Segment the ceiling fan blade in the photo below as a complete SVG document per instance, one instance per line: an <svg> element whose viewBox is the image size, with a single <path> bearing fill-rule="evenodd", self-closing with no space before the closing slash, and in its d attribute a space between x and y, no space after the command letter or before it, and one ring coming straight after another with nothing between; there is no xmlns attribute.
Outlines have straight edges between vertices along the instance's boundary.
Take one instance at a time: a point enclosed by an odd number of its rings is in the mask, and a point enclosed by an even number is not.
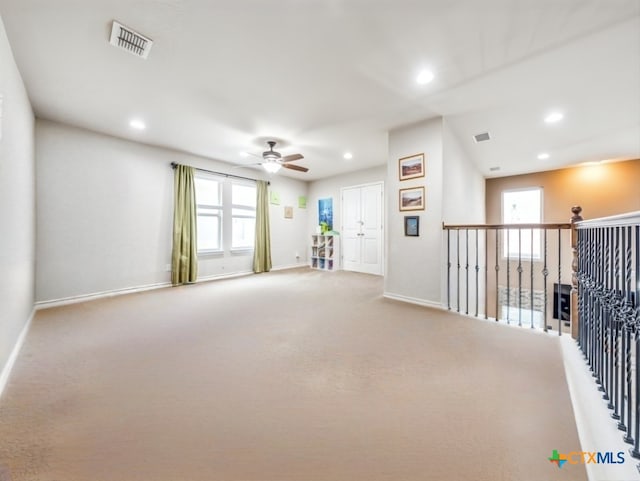
<svg viewBox="0 0 640 481"><path fill-rule="evenodd" d="M297 160L300 160L304 158L303 155L299 154L290 154L292 155L283 156L281 160L283 162L289 162Z"/></svg>
<svg viewBox="0 0 640 481"><path fill-rule="evenodd" d="M298 171L303 172L308 172L309 169L308 168L295 165L291 164L282 164L281 163L282 167L289 169Z"/></svg>

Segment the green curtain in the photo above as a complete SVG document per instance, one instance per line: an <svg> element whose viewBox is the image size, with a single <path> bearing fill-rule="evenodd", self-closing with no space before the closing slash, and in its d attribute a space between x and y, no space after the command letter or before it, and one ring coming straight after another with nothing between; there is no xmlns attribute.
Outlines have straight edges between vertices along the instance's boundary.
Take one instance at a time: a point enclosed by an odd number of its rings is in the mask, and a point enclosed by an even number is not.
<svg viewBox="0 0 640 481"><path fill-rule="evenodd" d="M197 277L197 222L195 192L193 168L188 166L176 165L174 175L174 211L173 234L172 265L172 271L171 280L173 285L178 285L195 282Z"/></svg>
<svg viewBox="0 0 640 481"><path fill-rule="evenodd" d="M266 272L270 271L272 266L270 244L269 210L268 187L268 182L259 180L257 183L257 195L256 216L255 239L253 270L256 273Z"/></svg>

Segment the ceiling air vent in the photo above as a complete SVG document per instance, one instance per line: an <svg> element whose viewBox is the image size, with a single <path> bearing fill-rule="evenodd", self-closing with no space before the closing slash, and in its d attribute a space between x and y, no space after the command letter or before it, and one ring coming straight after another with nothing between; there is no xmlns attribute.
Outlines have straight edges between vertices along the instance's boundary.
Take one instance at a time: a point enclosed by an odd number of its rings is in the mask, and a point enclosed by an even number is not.
<svg viewBox="0 0 640 481"><path fill-rule="evenodd" d="M138 57L145 59L148 57L153 41L150 39L119 23L113 20L113 24L110 39L110 43L114 46L122 49Z"/></svg>
<svg viewBox="0 0 640 481"><path fill-rule="evenodd" d="M474 140L477 144L478 143L490 140L490 136L488 132L483 132L485 133L482 133L474 135Z"/></svg>

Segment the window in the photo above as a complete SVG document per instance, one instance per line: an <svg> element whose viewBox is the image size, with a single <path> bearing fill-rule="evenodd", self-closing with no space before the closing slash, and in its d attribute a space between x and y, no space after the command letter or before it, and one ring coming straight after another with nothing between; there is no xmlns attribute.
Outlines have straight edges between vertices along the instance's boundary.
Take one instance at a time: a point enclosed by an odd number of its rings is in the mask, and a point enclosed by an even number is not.
<svg viewBox="0 0 640 481"><path fill-rule="evenodd" d="M215 179L208 177L200 176L196 176L194 180L196 192L197 216L197 246L198 252L217 251L222 250L222 215L223 211L222 200L222 183Z"/></svg>
<svg viewBox="0 0 640 481"><path fill-rule="evenodd" d="M197 245L198 253L221 253L226 250L251 250L254 246L257 190L255 184L242 183L231 179L204 174L196 174L194 180L196 192L197 216Z"/></svg>
<svg viewBox="0 0 640 481"><path fill-rule="evenodd" d="M256 212L256 189L255 185L251 185L232 183L232 236L231 249L249 249L254 247L255 226Z"/></svg>
<svg viewBox="0 0 640 481"><path fill-rule="evenodd" d="M502 192L502 218L504 224L529 224L542 222L542 188L531 188L519 190L507 191ZM541 242L539 229L511 229L503 231L503 252L505 257L514 258L518 257L540 259Z"/></svg>

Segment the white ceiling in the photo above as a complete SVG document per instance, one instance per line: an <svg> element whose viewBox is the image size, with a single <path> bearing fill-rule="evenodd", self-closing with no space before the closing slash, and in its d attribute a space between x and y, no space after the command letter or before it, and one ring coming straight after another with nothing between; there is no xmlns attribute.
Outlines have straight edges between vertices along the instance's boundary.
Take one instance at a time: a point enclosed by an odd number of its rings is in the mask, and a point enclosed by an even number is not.
<svg viewBox="0 0 640 481"><path fill-rule="evenodd" d="M312 180L387 162L387 130L424 119L443 115L466 151L486 176L545 170L593 160L640 158L640 1L629 0L245 0L0 0L0 12L37 116L151 144L164 146L236 164L251 162L239 153L265 150L255 139L274 137L287 141L282 154L301 152L306 159L295 163L310 168L310 173L283 172L291 177ZM117 20L154 40L149 60L142 60L108 45L111 21ZM419 86L413 80L422 67L429 67L437 74L431 85ZM545 125L542 118L552 109L564 110L565 121L553 126ZM132 117L145 119L147 130L134 132L128 124ZM472 135L489 130L493 141L475 145ZM544 162L535 157L543 150L552 156ZM353 160L342 159L345 151L353 152Z"/></svg>

